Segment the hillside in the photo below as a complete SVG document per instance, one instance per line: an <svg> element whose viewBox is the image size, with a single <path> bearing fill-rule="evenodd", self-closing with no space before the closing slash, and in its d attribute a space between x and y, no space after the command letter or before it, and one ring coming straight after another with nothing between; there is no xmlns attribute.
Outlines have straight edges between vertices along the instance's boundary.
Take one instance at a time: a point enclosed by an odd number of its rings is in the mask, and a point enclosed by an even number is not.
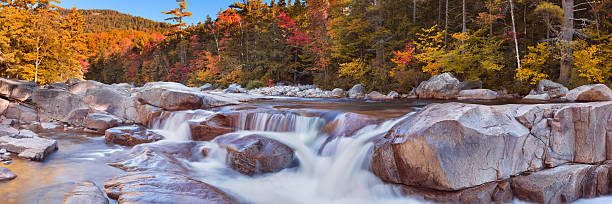
<svg viewBox="0 0 612 204"><path fill-rule="evenodd" d="M88 10L84 9L80 10L86 25L85 30L86 33L97 33L109 30L132 30L154 32L163 32L170 28L169 24L161 22L158 22L140 17L122 13L114 10L102 10L94 9ZM66 9L59 12L66 13L70 10Z"/></svg>

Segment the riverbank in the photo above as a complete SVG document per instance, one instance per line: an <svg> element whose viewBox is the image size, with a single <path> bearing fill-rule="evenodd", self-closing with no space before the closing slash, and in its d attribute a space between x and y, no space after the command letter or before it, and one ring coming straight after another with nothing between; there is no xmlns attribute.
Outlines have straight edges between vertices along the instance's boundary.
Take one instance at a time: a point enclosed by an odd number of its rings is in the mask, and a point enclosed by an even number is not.
<svg viewBox="0 0 612 204"><path fill-rule="evenodd" d="M28 203L34 199L85 199L94 200L102 197L112 202L167 203L181 200L186 202L251 203L339 203L473 202L480 203L505 202L517 199L533 202L571 202L578 199L607 195L612 188L611 164L612 146L612 102L600 100L612 92L609 88L595 85L568 91L561 103L546 103L530 100L469 100L459 103L441 99L466 100L448 96L459 90L439 83L422 84L416 93L421 99L382 101L362 95L366 100L359 100L354 90L343 93L349 98L293 98L263 95L261 89L248 91L235 86L227 90L204 90L175 83L157 82L138 87L122 84L107 85L92 81L71 80L41 88L29 82L1 79L0 84L3 110L0 145L8 153L8 167L18 177L0 183L0 194L7 194L10 201ZM46 196L34 187L43 189L61 185ZM448 81L448 76L433 77L431 82ZM48 172L49 177L35 176L35 172ZM105 168L103 175L94 172ZM302 91L317 89L307 86Z"/></svg>

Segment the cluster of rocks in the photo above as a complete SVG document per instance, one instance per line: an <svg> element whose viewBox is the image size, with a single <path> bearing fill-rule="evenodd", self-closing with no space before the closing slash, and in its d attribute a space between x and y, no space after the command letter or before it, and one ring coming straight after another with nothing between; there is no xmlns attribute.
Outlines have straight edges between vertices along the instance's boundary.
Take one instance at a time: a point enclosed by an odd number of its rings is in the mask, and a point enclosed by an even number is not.
<svg viewBox="0 0 612 204"><path fill-rule="evenodd" d="M530 94L523 98L527 100L547 101L553 99L558 99L570 101L607 101L612 100L612 90L607 86L603 84L594 84L581 86L574 89L570 90L561 84L550 81L545 79L539 82L536 89L531 91Z"/></svg>
<svg viewBox="0 0 612 204"><path fill-rule="evenodd" d="M372 171L384 181L402 186L406 193L418 196L438 202L463 202L467 200L477 203L508 202L515 196L529 202L550 203L571 202L580 198L585 198L608 194L612 178L609 172L612 160L612 102L596 102L592 103L487 106L457 103L436 104L428 105L421 111L397 124L384 138L377 142L372 159Z"/></svg>
<svg viewBox="0 0 612 204"><path fill-rule="evenodd" d="M52 153L58 149L57 141L51 139L41 138L35 133L29 130L23 129L19 130L7 125L0 125L0 160L11 161L11 154L17 154L18 157L35 161L42 161ZM7 163L11 162L4 162Z"/></svg>

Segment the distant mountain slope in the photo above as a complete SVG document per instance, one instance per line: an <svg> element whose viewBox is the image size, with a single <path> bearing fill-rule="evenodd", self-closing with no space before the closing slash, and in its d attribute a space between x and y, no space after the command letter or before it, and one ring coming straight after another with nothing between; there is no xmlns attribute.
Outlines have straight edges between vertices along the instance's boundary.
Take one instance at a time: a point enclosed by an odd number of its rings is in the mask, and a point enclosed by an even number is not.
<svg viewBox="0 0 612 204"><path fill-rule="evenodd" d="M89 10L85 9L80 9L81 13L85 21L85 32L90 33L98 33L110 30L132 30L154 32L162 32L167 31L170 27L168 23L158 22L140 17L129 15L113 10L105 10L93 9ZM60 10L62 14L68 13L71 10Z"/></svg>

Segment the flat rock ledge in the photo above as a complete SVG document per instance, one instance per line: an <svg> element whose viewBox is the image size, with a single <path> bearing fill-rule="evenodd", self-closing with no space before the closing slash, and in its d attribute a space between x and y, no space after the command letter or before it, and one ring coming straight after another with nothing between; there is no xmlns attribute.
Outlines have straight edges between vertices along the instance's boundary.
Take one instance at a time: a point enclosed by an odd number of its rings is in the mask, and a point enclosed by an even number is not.
<svg viewBox="0 0 612 204"><path fill-rule="evenodd" d="M0 137L0 149L5 149L10 152L18 154L18 157L35 161L42 161L52 153L58 149L58 144L56 140L41 138L37 137L29 138L15 138L8 136Z"/></svg>
<svg viewBox="0 0 612 204"><path fill-rule="evenodd" d="M70 192L64 197L63 204L109 204L108 200L105 195L96 184L90 181L86 181L84 182L76 183L72 191Z"/></svg>
<svg viewBox="0 0 612 204"><path fill-rule="evenodd" d="M129 173L110 180L104 183L105 191L109 198L117 200L120 203L176 203L178 200L181 203L211 203L226 204L241 203L218 189L208 184L180 175L166 173L146 172L138 172L136 173Z"/></svg>

